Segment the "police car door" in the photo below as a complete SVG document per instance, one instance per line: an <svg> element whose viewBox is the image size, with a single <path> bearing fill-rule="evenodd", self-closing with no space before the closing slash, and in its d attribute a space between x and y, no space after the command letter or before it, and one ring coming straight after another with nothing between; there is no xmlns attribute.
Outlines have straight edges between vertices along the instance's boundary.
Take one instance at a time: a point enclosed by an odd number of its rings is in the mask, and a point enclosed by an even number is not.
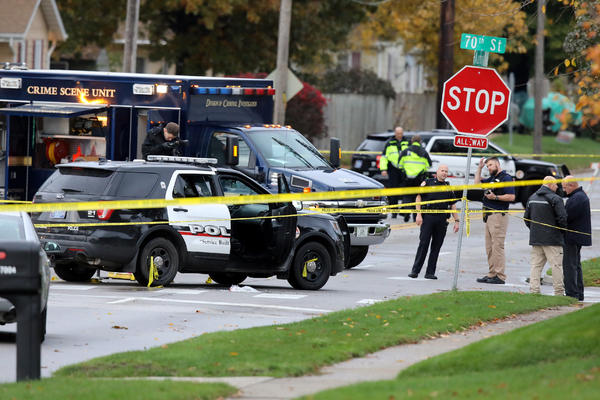
<svg viewBox="0 0 600 400"><path fill-rule="evenodd" d="M274 271L279 270L291 259L296 227L296 209L289 203L266 203L262 204L228 205L232 220L231 227L232 242L231 259L232 263L241 263L258 271ZM241 196L261 194L267 194L266 190L253 181L242 175L221 173L218 178L225 196ZM267 217L280 215L292 215L291 217L271 218Z"/></svg>
<svg viewBox="0 0 600 400"><path fill-rule="evenodd" d="M230 235L231 229L230 214L226 204L199 204L197 205L180 205L167 207L169 222L182 236L187 247L187 251L193 253L201 253L229 255L230 251ZM186 198L215 196L214 183L214 171L197 171L183 170L174 172L167 188L166 199Z"/></svg>

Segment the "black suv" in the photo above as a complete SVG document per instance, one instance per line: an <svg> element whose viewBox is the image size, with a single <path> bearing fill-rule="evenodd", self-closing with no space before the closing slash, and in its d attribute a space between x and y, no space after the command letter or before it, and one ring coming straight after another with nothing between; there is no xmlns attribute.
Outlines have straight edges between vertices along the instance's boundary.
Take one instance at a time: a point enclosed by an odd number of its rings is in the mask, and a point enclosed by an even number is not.
<svg viewBox="0 0 600 400"><path fill-rule="evenodd" d="M36 227L42 241L52 241L59 244L61 251L54 255L54 269L59 277L68 281L88 281L98 268L107 271L133 272L137 281L143 285L164 286L169 284L177 273L207 273L217 283L228 285L241 283L246 277L267 277L275 275L299 289L320 289L330 277L343 270L349 251L349 233L344 220L326 215L299 215L291 203L265 204L240 205L202 204L150 209L102 209L87 211L55 211L32 214L34 224L74 224L66 227ZM65 202L146 199L169 199L211 196L239 196L269 193L262 186L242 173L226 168L216 168L207 164L214 160L183 157L152 156L156 161L111 162L78 162L60 165L35 194L34 202ZM76 224L95 223L91 227ZM287 215L292 217L267 218ZM122 222L134 224L108 224Z"/></svg>

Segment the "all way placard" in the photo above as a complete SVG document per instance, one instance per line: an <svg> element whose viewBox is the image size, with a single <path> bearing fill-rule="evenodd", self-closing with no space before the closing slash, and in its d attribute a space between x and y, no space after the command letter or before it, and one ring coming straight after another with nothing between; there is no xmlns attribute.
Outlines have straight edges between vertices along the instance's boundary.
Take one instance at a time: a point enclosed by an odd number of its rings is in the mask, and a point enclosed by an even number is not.
<svg viewBox="0 0 600 400"><path fill-rule="evenodd" d="M457 147L471 148L482 149L487 149L488 145L488 138L483 138L463 136L454 136L454 146Z"/></svg>

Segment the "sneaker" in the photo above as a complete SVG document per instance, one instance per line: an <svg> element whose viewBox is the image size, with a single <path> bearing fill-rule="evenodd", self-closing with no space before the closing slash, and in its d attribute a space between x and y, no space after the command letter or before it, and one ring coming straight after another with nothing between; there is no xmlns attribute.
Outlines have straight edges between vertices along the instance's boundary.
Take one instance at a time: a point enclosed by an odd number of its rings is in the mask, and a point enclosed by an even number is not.
<svg viewBox="0 0 600 400"><path fill-rule="evenodd" d="M476 281L482 283L488 283L488 282L491 278L490 279L487 275L481 278L477 278Z"/></svg>
<svg viewBox="0 0 600 400"><path fill-rule="evenodd" d="M426 274L425 277L426 279L430 279L434 280L438 279L437 276L436 276L432 274Z"/></svg>
<svg viewBox="0 0 600 400"><path fill-rule="evenodd" d="M496 276L492 278L489 278L486 283L491 284L505 284L505 281Z"/></svg>
<svg viewBox="0 0 600 400"><path fill-rule="evenodd" d="M413 272L412 272L407 275L411 278L417 278L418 276L418 274Z"/></svg>

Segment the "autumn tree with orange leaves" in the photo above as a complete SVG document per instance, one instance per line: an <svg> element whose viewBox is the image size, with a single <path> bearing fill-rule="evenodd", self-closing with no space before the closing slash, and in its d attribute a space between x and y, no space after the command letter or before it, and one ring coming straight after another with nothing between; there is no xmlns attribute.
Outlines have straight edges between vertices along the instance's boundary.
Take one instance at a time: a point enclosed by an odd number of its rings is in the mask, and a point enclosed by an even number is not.
<svg viewBox="0 0 600 400"><path fill-rule="evenodd" d="M578 91L579 97L577 105L577 109L583 112L583 126L597 126L600 122L600 10L600 1L584 1L575 3L577 21L576 28L568 34L564 46L571 55L578 60L579 69L575 73L575 80L579 87Z"/></svg>
<svg viewBox="0 0 600 400"><path fill-rule="evenodd" d="M369 15L368 21L362 24L356 33L363 45L367 46L379 40L392 42L400 39L405 51L414 53L427 68L430 77L434 77L438 62L439 35L440 29L440 0L403 0L385 2ZM456 0L455 4L454 47L455 70L472 62L473 52L460 50L460 33L468 33L492 36L507 37L507 52L523 53L527 51L525 44L527 39L526 15L522 8L524 2L505 0ZM502 71L508 66L501 55L490 54L490 64Z"/></svg>

